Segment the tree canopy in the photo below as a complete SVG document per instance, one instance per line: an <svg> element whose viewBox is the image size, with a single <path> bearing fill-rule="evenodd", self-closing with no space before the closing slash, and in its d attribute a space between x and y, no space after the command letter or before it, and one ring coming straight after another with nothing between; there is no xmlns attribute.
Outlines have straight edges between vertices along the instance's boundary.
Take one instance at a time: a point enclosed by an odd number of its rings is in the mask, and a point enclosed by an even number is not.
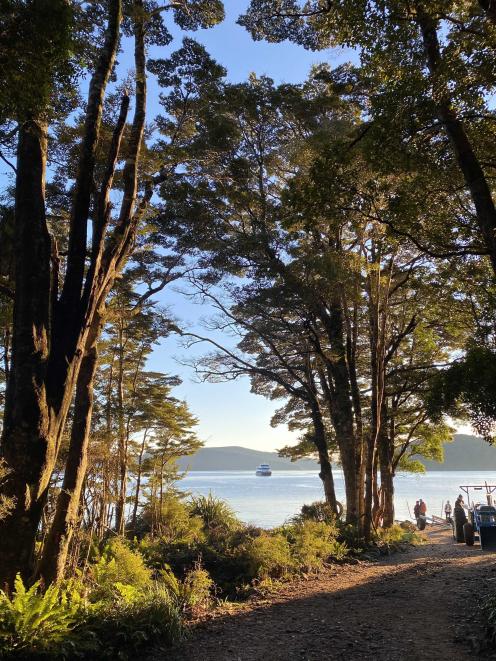
<svg viewBox="0 0 496 661"><path fill-rule="evenodd" d="M452 420L467 419L490 442L494 431L496 220L494 181L496 15L492 2L458 1L253 0L238 21L255 40L290 41L312 51L343 46L354 50L353 64L316 64L304 81L283 84L254 73L239 83L228 78L229 62L217 62L191 34L224 21L222 1L182 0L165 5L155 0L114 0L94 2L6 0L0 3L0 157L11 174L0 205L0 399L3 410L0 473L0 583L12 586L19 571L25 581L60 582L71 568L86 566L94 542L103 545L108 536L161 535L176 515L183 523L188 517L174 499L178 457L200 448L196 415L173 393L181 379L149 365L156 345L175 333L186 343L186 362L200 379L216 382L248 376L252 393L276 401L272 423L299 431L298 443L280 451L293 458L316 455L328 509L336 519L343 512L334 483L333 464L343 467L347 524L367 544L378 527L394 524L394 478L399 470L422 470L421 457L442 459L442 445L452 438ZM212 313L204 325L189 326L162 304L174 283ZM150 76L159 87L160 115L152 119L146 109ZM134 70L121 76L120 54L134 59Z"/></svg>

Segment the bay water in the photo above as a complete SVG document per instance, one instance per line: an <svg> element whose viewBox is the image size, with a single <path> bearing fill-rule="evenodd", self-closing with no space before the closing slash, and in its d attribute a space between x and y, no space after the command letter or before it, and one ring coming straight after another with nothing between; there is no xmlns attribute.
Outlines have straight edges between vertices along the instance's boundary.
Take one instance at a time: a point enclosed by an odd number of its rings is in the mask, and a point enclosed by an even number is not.
<svg viewBox="0 0 496 661"><path fill-rule="evenodd" d="M299 511L302 505L323 499L323 491L317 471L273 471L272 477L257 477L253 471L195 471L187 474L178 485L181 490L194 495L206 495L210 493L228 502L242 521L266 528L280 525ZM432 471L422 474L399 473L395 479L395 516L397 520L411 519L413 515L413 507L417 499L421 498L427 503L428 515L443 516L443 506L448 498L453 506L456 498L460 492L460 485L473 485L496 484L496 472L482 471ZM344 500L344 486L342 472L336 469L334 473L336 493L339 500Z"/></svg>

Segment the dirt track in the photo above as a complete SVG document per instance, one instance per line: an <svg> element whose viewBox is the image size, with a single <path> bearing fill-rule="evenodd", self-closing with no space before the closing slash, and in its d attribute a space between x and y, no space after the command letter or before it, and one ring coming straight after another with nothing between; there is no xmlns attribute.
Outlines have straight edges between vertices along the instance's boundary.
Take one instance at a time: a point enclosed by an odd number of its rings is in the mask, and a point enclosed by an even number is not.
<svg viewBox="0 0 496 661"><path fill-rule="evenodd" d="M476 657L476 640L482 629L475 607L480 590L496 589L496 555L482 552L478 546L455 545L449 532L429 532L429 543L406 553L397 553L378 562L336 567L318 577L293 583L268 599L244 605L233 614L219 616L198 626L190 639L173 657L156 655L150 658L184 661L323 661L338 659L357 661L377 659L383 661L467 661Z"/></svg>

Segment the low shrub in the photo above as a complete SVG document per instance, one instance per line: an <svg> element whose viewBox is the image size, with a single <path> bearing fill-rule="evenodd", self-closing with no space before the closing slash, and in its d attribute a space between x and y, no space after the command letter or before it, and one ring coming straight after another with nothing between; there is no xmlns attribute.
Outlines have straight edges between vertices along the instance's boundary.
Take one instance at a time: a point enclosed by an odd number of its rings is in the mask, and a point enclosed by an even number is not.
<svg viewBox="0 0 496 661"><path fill-rule="evenodd" d="M287 535L295 565L300 569L307 571L320 568L333 552L336 532L335 526L321 521L311 520L306 520L295 525L288 527L287 531Z"/></svg>
<svg viewBox="0 0 496 661"><path fill-rule="evenodd" d="M63 586L52 585L43 593L39 581L26 590L20 577L16 578L14 591L11 597L0 591L0 657L16 659L118 659L132 658L144 647L157 643L164 645L171 644L181 639L183 632L180 612L176 601L163 586L153 584L146 589L138 590L132 586L117 583L118 588L110 603L105 599L90 603L82 596L83 586L74 580Z"/></svg>
<svg viewBox="0 0 496 661"><path fill-rule="evenodd" d="M180 581L174 574L168 566L161 571L161 578L165 587L175 600L181 610L186 611L192 611L197 608L205 606L210 602L211 593L214 583L209 574L200 564L197 564L194 569L188 571L183 581Z"/></svg>
<svg viewBox="0 0 496 661"><path fill-rule="evenodd" d="M341 561L346 559L350 553L350 550L346 543L339 541L335 539L330 543L330 547L329 559L334 560Z"/></svg>
<svg viewBox="0 0 496 661"><path fill-rule="evenodd" d="M496 595L490 594L481 599L479 604L486 622L486 643L485 647L489 648L484 651L492 651L496 650Z"/></svg>
<svg viewBox="0 0 496 661"><path fill-rule="evenodd" d="M337 528L337 540L344 545L355 554L360 554L363 550L363 539L359 536L357 528L355 525L345 523L341 521L336 522Z"/></svg>
<svg viewBox="0 0 496 661"><path fill-rule="evenodd" d="M152 540L146 538L139 543L139 550L144 556L147 566L153 569L157 577L161 575L162 570L169 568L179 580L184 580L187 574L196 567L199 563L209 574L219 592L224 595L235 596L238 586L251 580L248 569L248 562L245 556L238 551L242 545L251 539L250 535L244 536L240 531L236 535L236 543L232 544L227 537L222 541L217 537L215 544L204 542L196 544L170 544L162 540Z"/></svg>
<svg viewBox="0 0 496 661"><path fill-rule="evenodd" d="M308 521L313 521L334 524L336 520L336 517L329 504L325 501L316 501L312 503L303 505L299 514L292 518L292 522L297 523Z"/></svg>
<svg viewBox="0 0 496 661"><path fill-rule="evenodd" d="M286 538L282 533L277 532L275 533L262 533L261 535L250 540L243 550L243 554L247 558L248 577L253 578L265 579L270 578L280 578L284 576L294 569L294 564L289 543Z"/></svg>
<svg viewBox="0 0 496 661"><path fill-rule="evenodd" d="M379 545L390 546L398 546L404 544L421 544L424 542L424 538L413 529L405 529L405 527L400 524L394 524L393 526L386 528L379 528L377 531L377 541Z"/></svg>
<svg viewBox="0 0 496 661"><path fill-rule="evenodd" d="M80 628L77 632L82 640L86 641L83 647L83 658L94 659L131 659L146 648L156 644L164 646L176 643L183 637L184 633L180 611L176 602L165 587L156 584L140 593L139 598L129 601L122 599L109 608L103 603L93 611L92 615Z"/></svg>
<svg viewBox="0 0 496 661"><path fill-rule="evenodd" d="M144 509L137 523L136 530L137 536L141 538L152 530L152 520L154 527L154 536L158 536L167 543L195 543L200 541L205 537L202 531L203 525L202 518L191 513L189 506L185 503L175 494L168 494L164 498L160 507L153 510L151 506Z"/></svg>

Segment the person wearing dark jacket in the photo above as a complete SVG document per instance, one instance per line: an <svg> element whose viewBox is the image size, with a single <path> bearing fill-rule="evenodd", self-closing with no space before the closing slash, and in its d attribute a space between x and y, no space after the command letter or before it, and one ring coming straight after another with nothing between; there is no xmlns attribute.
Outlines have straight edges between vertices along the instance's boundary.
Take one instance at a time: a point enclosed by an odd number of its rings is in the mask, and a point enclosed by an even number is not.
<svg viewBox="0 0 496 661"><path fill-rule="evenodd" d="M454 506L454 518L456 523L462 525L467 522L467 518L463 504L463 500L457 499Z"/></svg>

